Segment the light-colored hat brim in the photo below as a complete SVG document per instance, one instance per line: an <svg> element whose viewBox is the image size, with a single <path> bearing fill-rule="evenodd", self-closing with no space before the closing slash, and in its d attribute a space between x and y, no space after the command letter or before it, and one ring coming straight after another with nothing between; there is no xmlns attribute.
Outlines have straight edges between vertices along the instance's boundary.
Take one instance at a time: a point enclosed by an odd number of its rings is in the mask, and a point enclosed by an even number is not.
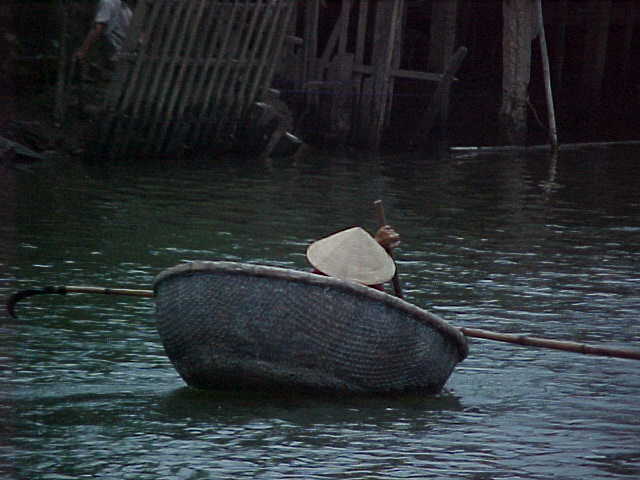
<svg viewBox="0 0 640 480"><path fill-rule="evenodd" d="M390 280L395 275L395 264L385 250L363 229L359 227L354 227L339 232L310 244L307 250L307 258L313 267L325 274L345 280L358 282L367 285L381 284Z"/></svg>

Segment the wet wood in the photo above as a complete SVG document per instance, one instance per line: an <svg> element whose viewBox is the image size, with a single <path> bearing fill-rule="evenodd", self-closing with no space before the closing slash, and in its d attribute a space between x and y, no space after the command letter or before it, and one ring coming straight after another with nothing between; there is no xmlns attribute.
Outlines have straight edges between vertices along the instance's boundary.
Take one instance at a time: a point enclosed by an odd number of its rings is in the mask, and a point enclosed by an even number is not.
<svg viewBox="0 0 640 480"><path fill-rule="evenodd" d="M542 60L544 81L549 127L549 138L553 150L557 150L558 146L557 130L555 116L555 111L553 95L551 84L550 70L546 39L543 12L541 0L536 0L536 12L538 27L538 35Z"/></svg>
<svg viewBox="0 0 640 480"><path fill-rule="evenodd" d="M500 109L501 126L507 143L524 144L527 135L528 97L528 89L530 81L531 63L531 42L533 34L532 21L532 0L511 0L503 2L503 34L502 55L503 59L502 86L502 101Z"/></svg>

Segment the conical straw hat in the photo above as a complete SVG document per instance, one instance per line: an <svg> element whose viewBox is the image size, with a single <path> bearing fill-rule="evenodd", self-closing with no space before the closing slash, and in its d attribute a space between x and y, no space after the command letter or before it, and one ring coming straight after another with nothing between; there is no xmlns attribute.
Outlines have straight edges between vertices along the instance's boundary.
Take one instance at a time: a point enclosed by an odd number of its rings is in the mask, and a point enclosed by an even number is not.
<svg viewBox="0 0 640 480"><path fill-rule="evenodd" d="M307 250L307 258L313 267L327 275L368 285L384 283L392 278L395 272L395 265L392 259L380 245L363 229L359 227L354 227L339 232L310 244Z"/></svg>

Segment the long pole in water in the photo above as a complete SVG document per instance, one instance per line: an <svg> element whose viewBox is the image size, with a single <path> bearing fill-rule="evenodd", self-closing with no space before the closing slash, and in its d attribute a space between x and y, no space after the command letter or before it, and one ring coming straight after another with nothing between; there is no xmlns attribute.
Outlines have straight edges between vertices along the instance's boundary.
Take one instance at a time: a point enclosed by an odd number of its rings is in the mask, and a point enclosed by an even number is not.
<svg viewBox="0 0 640 480"><path fill-rule="evenodd" d="M554 152L558 150L557 128L556 125L554 103L551 85L549 61L543 15L541 0L536 0L536 9L539 39L543 68L545 90L547 103L547 109L549 125L549 134L551 145Z"/></svg>
<svg viewBox="0 0 640 480"><path fill-rule="evenodd" d="M22 290L13 294L7 299L6 306L6 310L11 317L16 318L15 309L15 305L21 300L35 295L48 294L59 294L64 295L68 293L86 293L93 294L116 295L147 297L151 298L155 293L151 290L126 289L120 288L110 288L86 286L48 286L43 288Z"/></svg>
<svg viewBox="0 0 640 480"><path fill-rule="evenodd" d="M584 354L631 359L640 360L640 349L611 348L566 341L557 340L521 335L501 333L485 330L463 327L459 330L466 336L521 345L547 348ZM7 311L11 317L16 318L15 306L18 301L35 295L48 294L85 293L93 294L116 295L132 296L152 298L155 293L151 290L144 290L82 286L50 286L45 288L23 290L16 292L9 297L6 304Z"/></svg>
<svg viewBox="0 0 640 480"><path fill-rule="evenodd" d="M462 327L460 331L466 336L515 344L526 346L533 346L572 352L585 354L623 358L640 360L640 350L634 349L630 349L603 347L568 341L564 341L521 335L500 333L486 330Z"/></svg>

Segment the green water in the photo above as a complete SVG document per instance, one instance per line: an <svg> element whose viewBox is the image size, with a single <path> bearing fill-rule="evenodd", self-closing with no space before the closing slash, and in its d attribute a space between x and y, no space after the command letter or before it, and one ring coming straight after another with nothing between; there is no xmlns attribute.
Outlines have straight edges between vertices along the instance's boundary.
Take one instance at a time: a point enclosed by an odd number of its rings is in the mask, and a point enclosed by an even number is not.
<svg viewBox="0 0 640 480"><path fill-rule="evenodd" d="M347 226L377 227L372 201L383 198L389 222L402 234L403 243L396 256L407 299L446 318L451 324L615 346L640 347L640 178L637 148L563 152L554 165L546 155L431 158L421 155L339 155L309 151L293 161L265 162L218 158L194 162L141 163L131 158L101 166L65 160L0 170L0 297L18 289L47 285L89 285L148 289L154 276L165 268L188 260L227 260L309 269L303 253L310 241ZM436 397L334 399L294 395L271 397L259 393L199 392L186 388L165 356L154 327L152 300L123 297L69 295L35 297L18 305L19 320L1 317L0 369L1 411L0 471L9 479L214 479L261 478L377 479L398 478L522 479L637 478L640 474L640 380L637 361L601 358L473 340L469 357L454 372L444 392Z"/></svg>

